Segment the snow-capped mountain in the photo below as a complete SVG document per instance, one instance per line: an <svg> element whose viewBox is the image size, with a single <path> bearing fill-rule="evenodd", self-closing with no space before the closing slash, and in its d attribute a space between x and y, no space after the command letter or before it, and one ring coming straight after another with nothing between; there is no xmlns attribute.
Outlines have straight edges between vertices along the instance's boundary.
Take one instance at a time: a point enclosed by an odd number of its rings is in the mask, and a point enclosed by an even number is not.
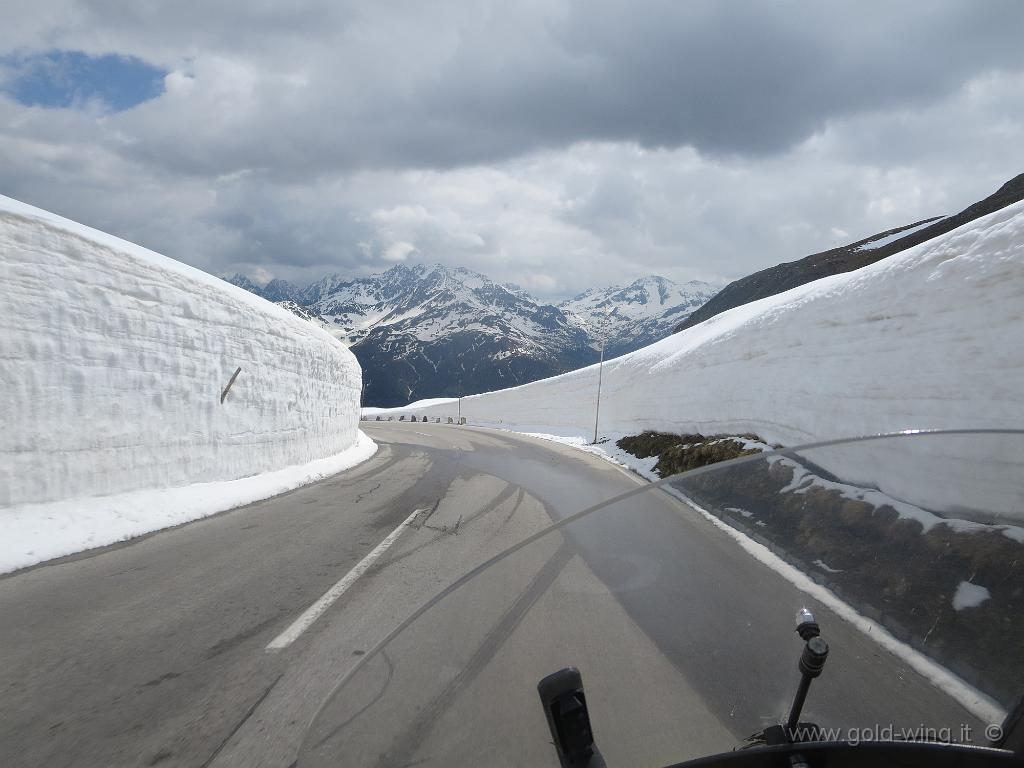
<svg viewBox="0 0 1024 768"><path fill-rule="evenodd" d="M289 301L293 302L299 297L300 289L287 281L275 279L267 283L261 290L261 295L268 300L277 303Z"/></svg>
<svg viewBox="0 0 1024 768"><path fill-rule="evenodd" d="M588 336L559 310L512 291L469 269L399 265L379 275L335 284L329 293L314 289L323 296L309 307L333 325L336 334L346 338L363 366L367 402L403 403L418 398L481 391L492 386L512 386L573 369L595 359Z"/></svg>
<svg viewBox="0 0 1024 768"><path fill-rule="evenodd" d="M599 343L602 337L606 337L606 356L612 357L630 352L666 337L666 328L672 328L681 322L718 292L719 287L701 281L692 281L680 284L659 276L647 276L624 286L615 286L605 289L592 289L558 306L567 313L576 325L584 329L590 337Z"/></svg>
<svg viewBox="0 0 1024 768"><path fill-rule="evenodd" d="M227 282L242 288L274 303L292 302L297 305L306 303L300 295L304 292L296 286L286 281L279 279L272 279L262 287L243 274L237 273L232 276L222 278Z"/></svg>
<svg viewBox="0 0 1024 768"><path fill-rule="evenodd" d="M329 331L332 330L325 319L319 316L309 309L293 300L290 299L286 300L273 302L299 317L312 323L320 325Z"/></svg>
<svg viewBox="0 0 1024 768"><path fill-rule="evenodd" d="M237 273L229 277L225 276L221 278L229 283L233 284L261 297L263 296L263 288L246 276L240 273Z"/></svg>
<svg viewBox="0 0 1024 768"><path fill-rule="evenodd" d="M539 302L518 285L497 283L472 270L435 265L397 266L379 274L349 280L332 274L300 290L284 281L274 281L261 288L239 274L228 280L285 307L311 321L324 324L331 333L350 346L363 367L366 389L364 403L382 406L400 405L421 398L467 394L526 383L596 362L603 332L607 329L606 358L626 353L662 338L717 289L704 283L677 284L660 277L646 277L625 286L589 291L559 306Z"/></svg>
<svg viewBox="0 0 1024 768"><path fill-rule="evenodd" d="M270 281L265 285L261 287L245 275L237 273L232 276L222 278L227 282L242 288L284 308L301 318L319 325L329 331L333 330L326 320L295 299L300 298L301 290L292 284L282 280L276 279Z"/></svg>

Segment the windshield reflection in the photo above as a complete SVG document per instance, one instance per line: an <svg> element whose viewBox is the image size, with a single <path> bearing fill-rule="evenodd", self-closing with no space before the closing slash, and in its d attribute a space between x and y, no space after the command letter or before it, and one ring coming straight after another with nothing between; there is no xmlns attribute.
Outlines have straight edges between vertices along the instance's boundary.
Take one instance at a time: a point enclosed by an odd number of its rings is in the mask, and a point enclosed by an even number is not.
<svg viewBox="0 0 1024 768"><path fill-rule="evenodd" d="M804 714L816 723L852 734L884 728L906 734L920 727L969 739L1000 717L1024 686L1019 650L1024 644L1024 538L1020 502L1024 497L1019 461L1022 432L918 434L838 442L747 456L660 481L568 517L538 504L509 518L475 520L459 547L480 546L480 563L399 626L349 673L323 707L307 734L300 765L401 765L417 762L557 765L536 691L536 682L557 669L575 665L583 675L593 727L609 764L667 764L735 747L751 734L781 721L792 702L800 644L792 624L797 608L812 609L832 650L828 666L809 695ZM395 551L401 561L440 556L412 538ZM518 542L490 557L488 545L511 538Z"/></svg>

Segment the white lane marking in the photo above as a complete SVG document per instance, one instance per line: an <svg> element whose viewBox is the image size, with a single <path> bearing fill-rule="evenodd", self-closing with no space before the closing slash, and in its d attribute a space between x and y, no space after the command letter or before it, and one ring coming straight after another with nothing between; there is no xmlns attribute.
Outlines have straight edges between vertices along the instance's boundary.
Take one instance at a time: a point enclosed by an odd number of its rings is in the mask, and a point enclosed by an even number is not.
<svg viewBox="0 0 1024 768"><path fill-rule="evenodd" d="M292 643L318 619L336 600L344 594L399 537L405 529L409 527L421 513L429 510L429 508L418 508L382 541L340 580L304 612L286 629L266 646L266 650L273 651L284 649Z"/></svg>
<svg viewBox="0 0 1024 768"><path fill-rule="evenodd" d="M414 431L414 434L416 434L424 436L431 437L431 435L427 433L417 432L419 431Z"/></svg>

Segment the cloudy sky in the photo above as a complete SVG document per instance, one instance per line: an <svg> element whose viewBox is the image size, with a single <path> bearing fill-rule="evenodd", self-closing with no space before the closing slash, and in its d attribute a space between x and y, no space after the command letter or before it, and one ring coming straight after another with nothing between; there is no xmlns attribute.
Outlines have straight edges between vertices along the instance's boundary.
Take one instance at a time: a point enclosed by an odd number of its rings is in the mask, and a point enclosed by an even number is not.
<svg viewBox="0 0 1024 768"><path fill-rule="evenodd" d="M55 211L217 274L240 271L260 280L278 276L303 284L333 271L356 277L400 263L436 262L467 266L552 299L655 272L676 279L725 280L926 217L958 211L1024 170L1024 4L1015 0L798 2L710 0L608 2L601 0L500 0L219 2L116 2L112 0L0 0L0 193Z"/></svg>

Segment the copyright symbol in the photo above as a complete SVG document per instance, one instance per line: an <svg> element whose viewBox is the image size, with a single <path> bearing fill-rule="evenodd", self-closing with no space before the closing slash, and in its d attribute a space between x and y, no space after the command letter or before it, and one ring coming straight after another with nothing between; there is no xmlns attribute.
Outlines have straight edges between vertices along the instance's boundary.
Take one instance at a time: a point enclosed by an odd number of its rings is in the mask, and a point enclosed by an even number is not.
<svg viewBox="0 0 1024 768"><path fill-rule="evenodd" d="M991 724L985 727L985 735L988 740L995 742L1001 740L1003 733L1002 729L999 725Z"/></svg>

